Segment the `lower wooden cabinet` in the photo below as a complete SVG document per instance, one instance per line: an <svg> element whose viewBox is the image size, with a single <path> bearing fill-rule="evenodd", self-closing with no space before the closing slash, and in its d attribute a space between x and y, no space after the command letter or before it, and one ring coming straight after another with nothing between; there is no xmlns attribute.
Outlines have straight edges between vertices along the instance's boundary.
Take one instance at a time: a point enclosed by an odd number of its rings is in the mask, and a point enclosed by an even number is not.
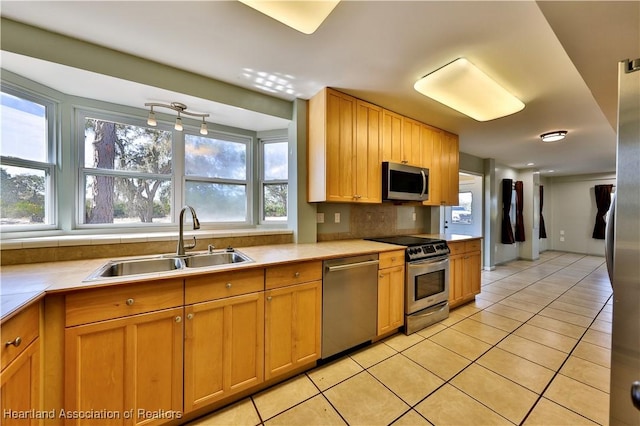
<svg viewBox="0 0 640 426"><path fill-rule="evenodd" d="M396 251L394 252L379 253L380 267L378 275L378 304L377 327L377 335L379 336L396 329L404 325L404 290L405 278L404 251Z"/></svg>
<svg viewBox="0 0 640 426"><path fill-rule="evenodd" d="M263 381L264 360L264 292L258 292L185 306L184 389L184 405L185 413L194 410L231 395L259 384Z"/></svg>
<svg viewBox="0 0 640 426"><path fill-rule="evenodd" d="M3 425L39 425L41 420L34 418L20 418L21 414L40 409L40 339L38 337L16 357L0 374L0 411Z"/></svg>
<svg viewBox="0 0 640 426"><path fill-rule="evenodd" d="M64 424L149 425L162 424L182 414L183 320L183 308L181 307L65 328L65 411L68 415Z"/></svg>
<svg viewBox="0 0 640 426"><path fill-rule="evenodd" d="M266 291L265 306L265 380L288 372L319 359L321 352L322 281L318 280L302 284L288 286Z"/></svg>
<svg viewBox="0 0 640 426"><path fill-rule="evenodd" d="M481 282L481 239L468 241L450 242L448 244L451 251L450 260L450 293L449 302L451 308L462 304L474 299L475 295L480 294Z"/></svg>

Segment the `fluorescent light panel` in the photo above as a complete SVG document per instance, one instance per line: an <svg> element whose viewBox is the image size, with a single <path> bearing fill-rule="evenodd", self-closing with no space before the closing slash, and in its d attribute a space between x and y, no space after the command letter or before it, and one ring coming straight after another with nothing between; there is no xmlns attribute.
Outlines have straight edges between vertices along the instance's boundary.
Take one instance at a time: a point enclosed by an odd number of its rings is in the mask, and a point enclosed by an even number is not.
<svg viewBox="0 0 640 426"><path fill-rule="evenodd" d="M414 87L418 92L466 115L478 121L487 121L513 114L522 110L525 106L523 102L518 99L463 57L458 59L431 73L416 82Z"/></svg>
<svg viewBox="0 0 640 426"><path fill-rule="evenodd" d="M287 1L238 0L239 1L280 22L305 34L313 34L339 2L339 0Z"/></svg>

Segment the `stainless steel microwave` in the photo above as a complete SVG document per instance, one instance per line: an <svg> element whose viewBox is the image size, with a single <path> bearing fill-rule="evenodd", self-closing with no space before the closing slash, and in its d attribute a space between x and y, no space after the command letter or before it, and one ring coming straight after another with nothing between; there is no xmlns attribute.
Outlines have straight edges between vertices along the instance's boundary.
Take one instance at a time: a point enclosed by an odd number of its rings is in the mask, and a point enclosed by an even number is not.
<svg viewBox="0 0 640 426"><path fill-rule="evenodd" d="M389 162L383 162L382 165L382 188L383 200L412 201L421 201L428 200L429 176L429 169L404 164Z"/></svg>

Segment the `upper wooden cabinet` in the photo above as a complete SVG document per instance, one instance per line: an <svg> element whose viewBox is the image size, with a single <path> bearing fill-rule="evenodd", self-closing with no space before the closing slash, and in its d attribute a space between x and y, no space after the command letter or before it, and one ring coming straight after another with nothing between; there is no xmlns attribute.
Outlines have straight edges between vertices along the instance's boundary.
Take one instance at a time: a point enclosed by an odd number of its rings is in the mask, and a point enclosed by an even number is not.
<svg viewBox="0 0 640 426"><path fill-rule="evenodd" d="M459 165L458 136L374 105L329 88L325 88L309 100L308 177L308 202L350 202L381 203L381 162L386 161L429 168L429 200L422 204L433 206L458 205L458 171Z"/></svg>
<svg viewBox="0 0 640 426"><path fill-rule="evenodd" d="M381 158L380 154L381 136L382 109L376 106L331 89L325 88L309 101L308 175L308 202L330 201L335 202L360 202L377 203L381 202Z"/></svg>

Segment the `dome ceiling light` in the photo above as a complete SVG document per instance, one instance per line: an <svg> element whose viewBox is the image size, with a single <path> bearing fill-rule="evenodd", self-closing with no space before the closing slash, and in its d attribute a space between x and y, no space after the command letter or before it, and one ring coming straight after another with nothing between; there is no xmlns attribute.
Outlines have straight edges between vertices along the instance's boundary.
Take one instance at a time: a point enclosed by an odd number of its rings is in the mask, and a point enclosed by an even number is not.
<svg viewBox="0 0 640 426"><path fill-rule="evenodd" d="M558 130L560 131L556 131L545 133L540 135L541 140L544 142L555 142L564 139L566 135L568 132L565 130Z"/></svg>

